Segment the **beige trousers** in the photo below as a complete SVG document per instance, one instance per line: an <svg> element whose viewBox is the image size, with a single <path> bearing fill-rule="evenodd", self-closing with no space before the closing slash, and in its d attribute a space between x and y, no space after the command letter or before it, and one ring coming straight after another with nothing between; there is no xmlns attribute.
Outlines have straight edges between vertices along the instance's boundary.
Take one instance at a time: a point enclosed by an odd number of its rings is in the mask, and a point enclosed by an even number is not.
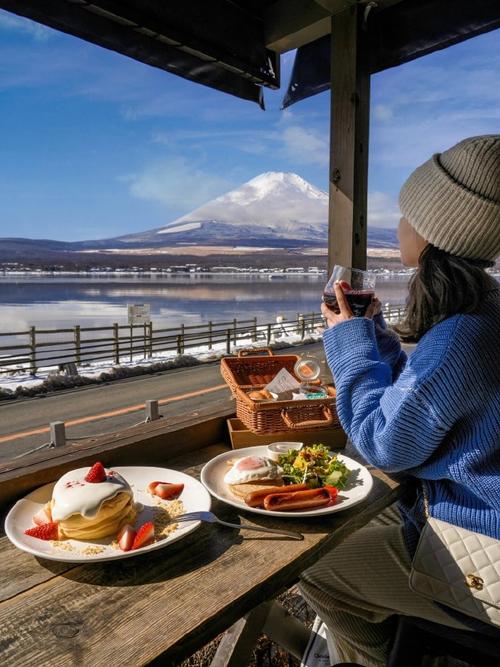
<svg viewBox="0 0 500 667"><path fill-rule="evenodd" d="M340 659L346 662L356 662L366 667L385 667L395 630L396 615L415 616L460 629L466 627L450 617L436 605L412 591L408 583L411 564L404 541L402 520L396 508L390 507L364 527L352 535L302 574L300 588L302 595L327 626L333 637Z"/></svg>

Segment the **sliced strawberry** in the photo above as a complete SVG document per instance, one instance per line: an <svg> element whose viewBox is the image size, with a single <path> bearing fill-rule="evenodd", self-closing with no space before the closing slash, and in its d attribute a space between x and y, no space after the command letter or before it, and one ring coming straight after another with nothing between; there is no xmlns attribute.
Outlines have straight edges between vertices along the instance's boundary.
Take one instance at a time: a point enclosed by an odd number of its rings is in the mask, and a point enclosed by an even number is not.
<svg viewBox="0 0 500 667"><path fill-rule="evenodd" d="M132 550L137 549L151 543L154 538L154 526L153 522L149 521L141 525L138 530L135 537L132 546Z"/></svg>
<svg viewBox="0 0 500 667"><path fill-rule="evenodd" d="M157 481L153 481L148 485L147 489L150 494L154 495L156 486L159 484L161 484L161 482Z"/></svg>
<svg viewBox="0 0 500 667"><path fill-rule="evenodd" d="M136 536L136 533L132 526L127 523L120 531L117 536L117 540L120 547L123 551L127 551L131 550Z"/></svg>
<svg viewBox="0 0 500 667"><path fill-rule="evenodd" d="M96 462L90 469L85 478L85 481L92 483L98 483L106 481L106 474L105 469L102 463Z"/></svg>
<svg viewBox="0 0 500 667"><path fill-rule="evenodd" d="M46 540L58 540L58 524L54 522L50 522L43 525L38 525L25 531L25 534L39 539Z"/></svg>
<svg viewBox="0 0 500 667"><path fill-rule="evenodd" d="M184 488L184 483L179 483L177 484L165 482L160 482L155 488L154 493L158 496L164 500L170 500L178 498L182 492Z"/></svg>
<svg viewBox="0 0 500 667"><path fill-rule="evenodd" d="M39 510L32 518L34 524L38 526L44 525L52 522L52 518L51 514L50 509L45 506Z"/></svg>

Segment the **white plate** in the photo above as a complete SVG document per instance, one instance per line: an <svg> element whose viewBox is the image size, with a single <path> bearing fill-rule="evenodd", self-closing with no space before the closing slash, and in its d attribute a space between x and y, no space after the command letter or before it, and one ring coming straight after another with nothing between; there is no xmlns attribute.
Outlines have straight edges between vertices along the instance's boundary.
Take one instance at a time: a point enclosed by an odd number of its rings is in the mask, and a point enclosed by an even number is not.
<svg viewBox="0 0 500 667"><path fill-rule="evenodd" d="M267 446L256 446L236 450L232 450L219 455L207 463L201 471L201 481L211 494L220 500L240 509L259 514L291 518L309 517L329 514L349 508L365 499L370 492L373 482L372 476L367 468L352 459L337 453L338 460L342 462L352 471L346 488L340 490L335 505L315 509L300 511L274 511L249 507L241 500L232 495L227 484L223 480L225 473L229 470L228 461L248 456L266 456Z"/></svg>
<svg viewBox="0 0 500 667"><path fill-rule="evenodd" d="M179 523L178 528L162 540L132 551L124 552L110 546L115 538L111 537L90 542L72 539L63 541L65 545L69 545L73 550L67 551L47 541L25 535L24 530L33 527L32 517L43 505L51 499L54 482L37 489L16 503L7 516L5 523L6 535L15 546L22 550L45 559L67 562L82 563L106 561L129 557L162 548L180 539L193 531L200 525L199 520ZM144 505L136 520L136 526L152 519L158 499L147 492L147 486L152 481L166 481L174 483L184 483L184 489L180 497L186 512L210 510L211 499L209 494L202 484L192 477L177 471L163 468L162 467L114 467L129 483L134 493L134 501ZM85 549L96 545L104 547L104 551L97 554L84 554Z"/></svg>

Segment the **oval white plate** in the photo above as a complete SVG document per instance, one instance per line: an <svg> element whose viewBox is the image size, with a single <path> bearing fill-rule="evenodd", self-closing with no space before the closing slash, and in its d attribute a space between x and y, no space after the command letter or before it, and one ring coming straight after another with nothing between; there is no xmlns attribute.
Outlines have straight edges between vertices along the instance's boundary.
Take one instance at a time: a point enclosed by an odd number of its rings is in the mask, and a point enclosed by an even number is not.
<svg viewBox="0 0 500 667"><path fill-rule="evenodd" d="M66 551L60 547L54 546L51 541L45 541L23 534L26 529L33 527L32 516L47 502L51 499L52 491L55 483L50 483L35 490L16 503L8 514L5 523L6 535L15 546L22 550L45 559L67 562L82 563L107 561L129 557L162 548L180 539L193 531L200 525L200 521L179 522L178 528L162 540L135 550L126 552L111 547L114 537L89 542L71 539L63 541L72 547L73 551ZM209 511L211 504L211 497L202 484L195 479L181 472L164 468L127 466L113 468L128 481L134 492L134 501L144 505L136 520L136 526L152 519L155 506L155 497L147 492L147 486L152 481L166 481L174 483L184 483L184 489L180 497L186 512L199 511ZM97 554L83 554L86 547L102 546L105 550Z"/></svg>
<svg viewBox="0 0 500 667"><path fill-rule="evenodd" d="M248 506L241 500L232 495L227 484L222 480L229 467L226 462L247 456L266 456L267 446L256 446L226 452L217 456L206 464L201 471L201 481L211 494L220 500L240 509L259 514L293 518L316 516L333 513L349 508L365 499L372 488L373 480L371 475L367 468L352 459L341 454L337 454L339 461L343 462L351 471L347 489L340 490L335 505L305 511L272 511L259 508L253 508Z"/></svg>

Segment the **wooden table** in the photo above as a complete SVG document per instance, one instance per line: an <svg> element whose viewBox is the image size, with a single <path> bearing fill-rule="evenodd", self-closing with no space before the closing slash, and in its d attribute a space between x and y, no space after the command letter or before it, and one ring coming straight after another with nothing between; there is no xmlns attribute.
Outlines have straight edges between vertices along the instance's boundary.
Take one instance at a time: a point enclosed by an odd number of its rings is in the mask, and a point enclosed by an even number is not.
<svg viewBox="0 0 500 667"><path fill-rule="evenodd" d="M298 529L306 538L301 542L254 532L204 524L192 534L162 550L113 562L89 565L72 565L38 559L13 547L4 535L0 539L1 576L0 599L0 662L1 666L86 665L111 667L120 666L133 667L147 664L176 665L263 602L271 599L296 582L300 572L394 501L400 493L398 485L382 473L372 469L375 484L367 500L350 510L317 519L285 521L242 512L240 517L253 524ZM210 446L166 462L165 466L197 475L205 462L228 448L226 444ZM236 509L214 500L213 509L222 519L239 522L240 514Z"/></svg>

